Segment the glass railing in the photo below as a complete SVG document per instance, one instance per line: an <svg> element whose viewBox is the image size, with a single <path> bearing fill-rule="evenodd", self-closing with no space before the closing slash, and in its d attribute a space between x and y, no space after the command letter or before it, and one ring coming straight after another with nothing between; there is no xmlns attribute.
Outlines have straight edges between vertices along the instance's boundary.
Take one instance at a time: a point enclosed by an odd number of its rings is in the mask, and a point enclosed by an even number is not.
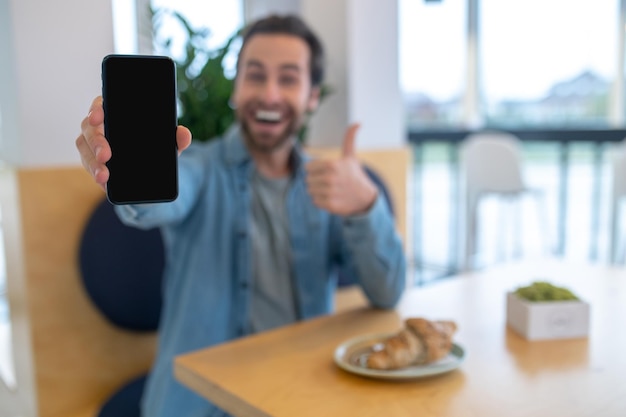
<svg viewBox="0 0 626 417"><path fill-rule="evenodd" d="M522 199L518 207L503 204L495 198L482 201L479 210L477 244L480 257L479 265L486 265L515 257L545 254L548 247L549 255L566 258L584 259L593 262L609 262L611 258L610 230L620 226L611 222L612 182L610 153L618 143L626 138L626 130L608 129L604 130L507 130L521 138L523 154L523 174L528 186L544 191L546 205L539 209L531 199ZM417 286L461 271L460 256L464 223L459 164L459 145L472 131L410 132L409 140L414 152L412 187L412 261ZM539 216L544 216L546 226L541 226Z"/></svg>

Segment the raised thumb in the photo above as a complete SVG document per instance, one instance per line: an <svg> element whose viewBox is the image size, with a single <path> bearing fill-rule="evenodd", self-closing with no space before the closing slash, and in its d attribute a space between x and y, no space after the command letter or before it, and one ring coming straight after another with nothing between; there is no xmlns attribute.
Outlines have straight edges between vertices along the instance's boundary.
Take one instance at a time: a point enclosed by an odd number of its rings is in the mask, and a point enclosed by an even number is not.
<svg viewBox="0 0 626 417"><path fill-rule="evenodd" d="M342 156L347 157L356 156L356 147L355 143L356 139L356 134L359 128L360 128L360 124L356 123L349 126L344 137L342 149Z"/></svg>

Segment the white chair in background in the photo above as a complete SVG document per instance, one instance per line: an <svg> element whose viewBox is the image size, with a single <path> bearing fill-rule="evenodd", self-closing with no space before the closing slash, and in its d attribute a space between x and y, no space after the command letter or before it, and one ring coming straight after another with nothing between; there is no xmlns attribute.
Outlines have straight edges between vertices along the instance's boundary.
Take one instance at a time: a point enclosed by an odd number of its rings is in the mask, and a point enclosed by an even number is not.
<svg viewBox="0 0 626 417"><path fill-rule="evenodd" d="M616 147L611 154L612 188L609 231L610 240L609 245L609 252L610 262L614 264L619 264L624 263L624 259L626 247L624 245L623 241L620 237L622 230L622 205L623 201L626 196L626 139Z"/></svg>
<svg viewBox="0 0 626 417"><path fill-rule="evenodd" d="M496 196L510 203L521 203L521 197L528 195L536 197L540 221L544 223L539 226L543 234L547 232L547 225L544 195L542 190L530 188L524 182L522 171L522 164L521 145L519 139L511 133L497 131L484 131L468 135L460 145L460 160L464 219L461 223L463 248L461 255L461 268L468 270L475 269L475 258L477 254L479 206L482 198L488 196ZM517 229L517 236L519 241L521 216L514 225ZM548 241L544 234L544 247Z"/></svg>

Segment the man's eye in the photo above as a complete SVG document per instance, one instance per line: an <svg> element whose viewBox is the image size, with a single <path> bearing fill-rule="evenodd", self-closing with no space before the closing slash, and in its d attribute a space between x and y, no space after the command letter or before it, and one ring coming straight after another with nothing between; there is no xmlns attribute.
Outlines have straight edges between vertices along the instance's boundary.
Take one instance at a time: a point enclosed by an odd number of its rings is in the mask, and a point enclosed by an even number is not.
<svg viewBox="0 0 626 417"><path fill-rule="evenodd" d="M293 76L284 76L280 78L280 84L286 86L292 86L297 84L298 82L298 78Z"/></svg>
<svg viewBox="0 0 626 417"><path fill-rule="evenodd" d="M261 82L265 80L265 75L261 73L248 73L246 77L248 80L256 82Z"/></svg>

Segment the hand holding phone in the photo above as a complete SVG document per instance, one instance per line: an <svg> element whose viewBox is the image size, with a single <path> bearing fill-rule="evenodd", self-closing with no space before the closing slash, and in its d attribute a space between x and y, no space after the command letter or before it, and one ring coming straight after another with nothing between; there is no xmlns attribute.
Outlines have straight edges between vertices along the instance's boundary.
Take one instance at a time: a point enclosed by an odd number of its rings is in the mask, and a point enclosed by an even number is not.
<svg viewBox="0 0 626 417"><path fill-rule="evenodd" d="M93 178L96 183L105 191L109 176L109 171L106 165L111 155L111 149L109 144L104 135L104 113L102 103L102 97L98 96L92 102L87 116L82 120L81 127L81 132L75 142L78 151L83 165L85 169ZM183 125L178 125L176 131L176 138L179 156L191 143L192 139L192 135L189 129Z"/></svg>
<svg viewBox="0 0 626 417"><path fill-rule="evenodd" d="M111 157L106 164L109 171L109 178L106 185L107 198L114 204L131 204L174 201L178 194L177 160L178 156L176 134L177 118L175 64L170 58L161 56L129 55L108 55L102 61L102 89L104 116L104 134L110 146Z"/></svg>

